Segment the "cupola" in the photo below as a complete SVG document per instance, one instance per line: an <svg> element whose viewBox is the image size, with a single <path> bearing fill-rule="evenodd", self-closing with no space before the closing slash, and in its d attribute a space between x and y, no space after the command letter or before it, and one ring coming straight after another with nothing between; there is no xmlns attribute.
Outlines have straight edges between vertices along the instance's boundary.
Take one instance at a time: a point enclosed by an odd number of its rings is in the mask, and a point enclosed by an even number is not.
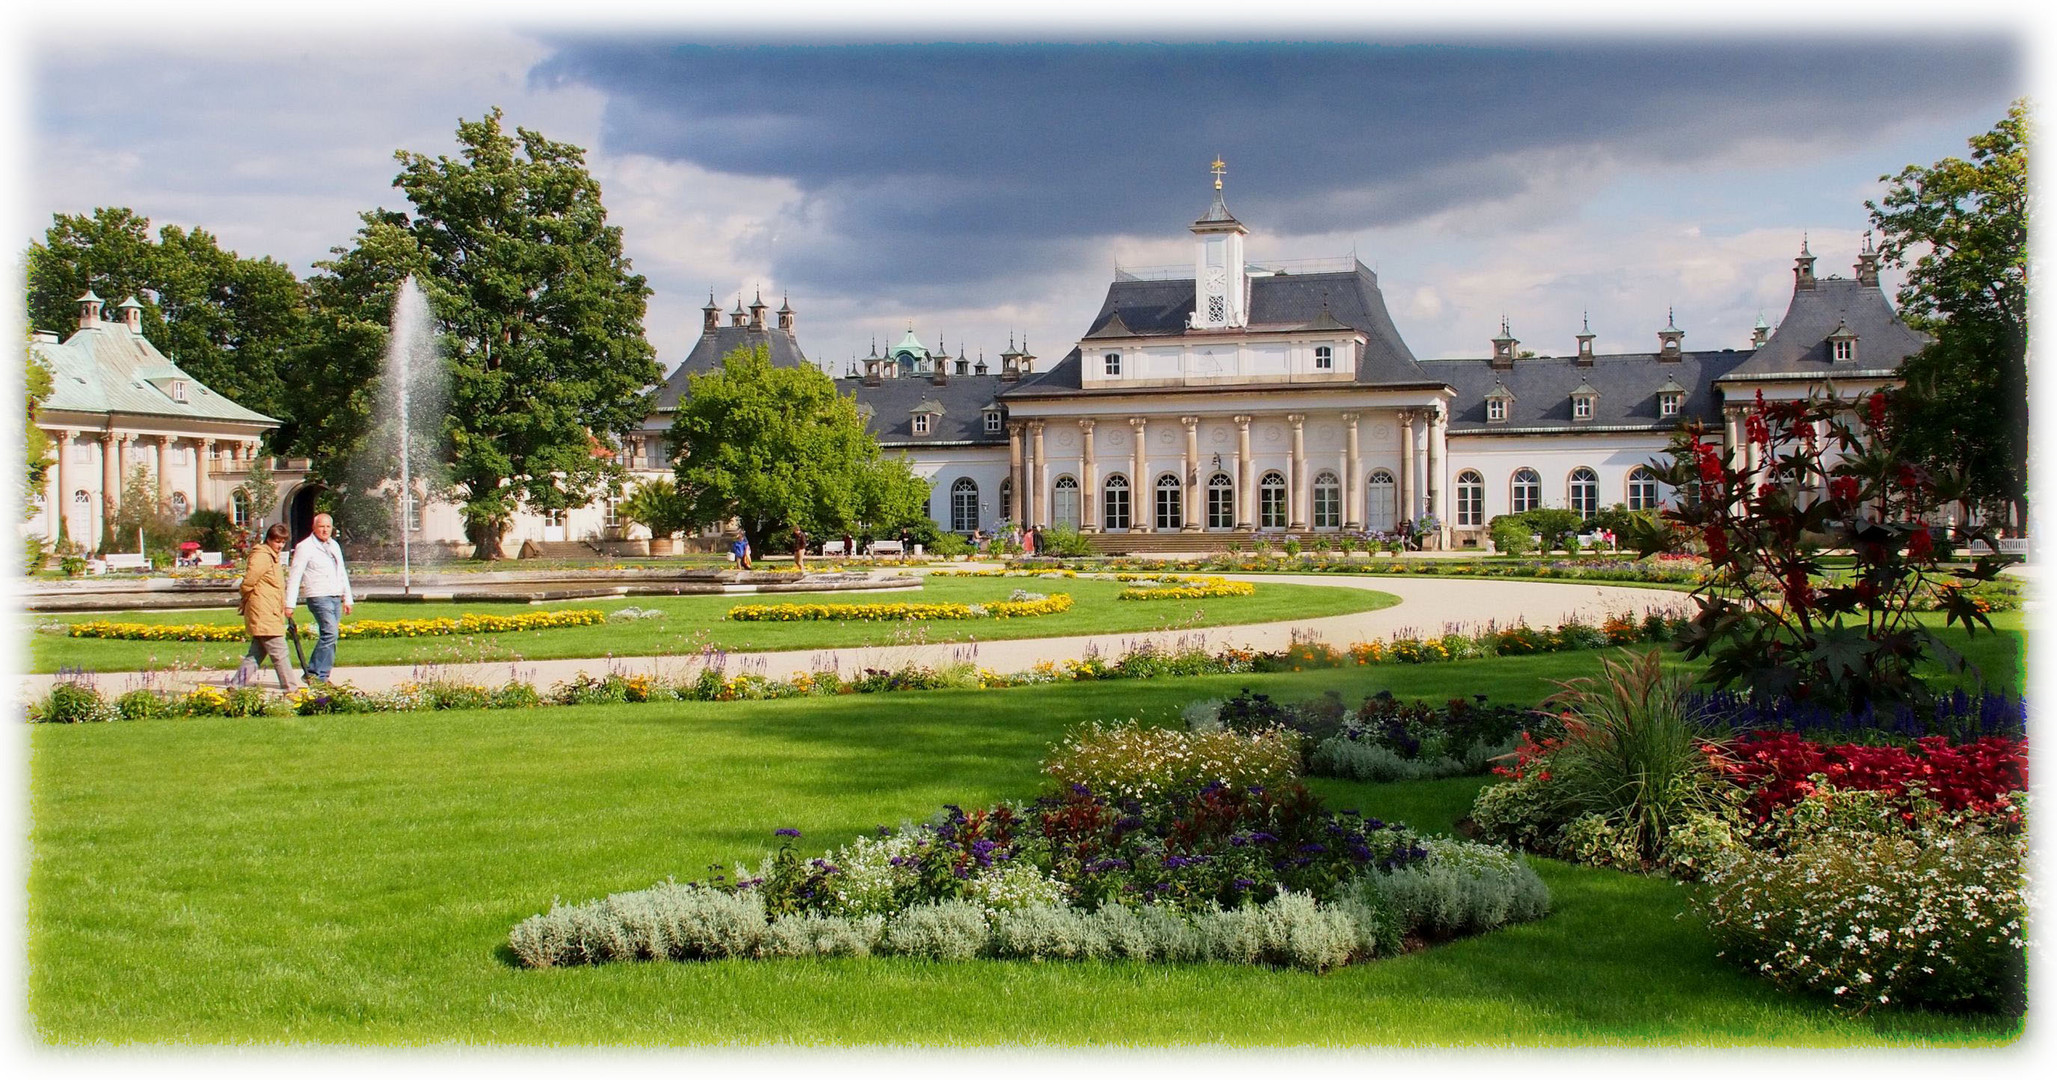
<svg viewBox="0 0 2057 1080"><path fill-rule="evenodd" d="M1577 363L1581 366L1591 366L1594 358L1593 349L1593 343L1595 336L1590 330L1588 317L1582 312L1582 331L1575 337L1578 343L1577 354Z"/></svg>
<svg viewBox="0 0 2057 1080"><path fill-rule="evenodd" d="M1855 268L1858 284L1870 287L1877 287L1879 283L1879 275L1880 255L1873 246L1871 230L1864 232L1863 244Z"/></svg>
<svg viewBox="0 0 2057 1080"><path fill-rule="evenodd" d="M761 300L761 289L753 299L749 308L750 312L748 326L750 330L762 332L766 329L764 315L768 306Z"/></svg>
<svg viewBox="0 0 2057 1080"><path fill-rule="evenodd" d="M1751 343L1753 349L1762 348L1768 340L1770 333L1770 327L1761 311L1759 317L1752 331Z"/></svg>
<svg viewBox="0 0 2057 1080"><path fill-rule="evenodd" d="M1682 340L1685 332L1676 327L1674 310L1667 308L1667 326L1656 333L1660 341L1659 360L1675 362L1682 359Z"/></svg>
<svg viewBox="0 0 2057 1080"><path fill-rule="evenodd" d="M1188 325L1194 329L1233 329L1246 325L1247 282L1244 255L1244 240L1247 230L1227 209L1223 192L1224 162L1218 158L1212 163L1214 195L1210 208L1190 228L1197 238L1195 257L1195 306Z"/></svg>
<svg viewBox="0 0 2057 1080"><path fill-rule="evenodd" d="M89 289L76 300L79 306L79 326L82 330L99 324L103 300Z"/></svg>
<svg viewBox="0 0 2057 1080"><path fill-rule="evenodd" d="M703 308L703 335L715 333L719 325L720 310L710 289L709 301Z"/></svg>
<svg viewBox="0 0 2057 1080"><path fill-rule="evenodd" d="M1511 367L1514 361L1519 342L1512 334L1507 318L1503 315L1499 335L1492 339L1493 349L1490 365L1495 368L1503 369Z"/></svg>
<svg viewBox="0 0 2057 1080"><path fill-rule="evenodd" d="M790 306L789 297L782 295L782 303L776 314L778 318L777 325L779 329L790 333L794 328L794 319L795 313Z"/></svg>
<svg viewBox="0 0 2057 1080"><path fill-rule="evenodd" d="M124 325L134 334L141 336L141 323L142 305L133 294L116 308L120 313L120 322Z"/></svg>
<svg viewBox="0 0 2057 1080"><path fill-rule="evenodd" d="M1800 254L1795 260L1795 290L1812 290L1817 286L1814 268L1815 258L1809 249L1806 235L1803 232L1803 242Z"/></svg>

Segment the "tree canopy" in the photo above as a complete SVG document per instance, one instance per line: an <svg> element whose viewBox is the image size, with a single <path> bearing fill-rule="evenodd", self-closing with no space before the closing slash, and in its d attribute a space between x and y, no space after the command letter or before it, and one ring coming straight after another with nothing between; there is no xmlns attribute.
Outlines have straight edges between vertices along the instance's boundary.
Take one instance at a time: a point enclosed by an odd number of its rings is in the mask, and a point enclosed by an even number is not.
<svg viewBox="0 0 2057 1080"><path fill-rule="evenodd" d="M450 379L446 425L449 496L459 502L480 558L499 558L501 539L517 506L546 511L584 504L619 477L618 437L644 417L644 389L662 376L642 327L648 288L623 254L620 229L607 223L599 185L585 168L583 150L524 128L506 134L497 107L481 120L458 122L456 158L398 151L401 170L395 180L412 205L412 213L380 209L365 213L353 248L338 248L311 283L322 342L304 356L300 370L319 409L304 412L288 433L289 445L315 459L317 474L330 483L349 475L348 458L362 451L369 434L393 293L411 273L429 297Z"/></svg>
<svg viewBox="0 0 2057 1080"><path fill-rule="evenodd" d="M24 344L25 429L23 451L25 468L24 515L30 517L32 496L42 493L46 485L48 469L54 462L49 449L50 440L36 423L41 404L53 393L54 386L50 372ZM47 512L62 515L65 506L64 493L60 492L57 500L46 508Z"/></svg>
<svg viewBox="0 0 2057 1080"><path fill-rule="evenodd" d="M1900 369L1907 390L1896 398L1895 435L1900 446L1938 473L1961 471L1961 488L1970 501L1987 508L1989 521L2012 509L2016 523L2027 522L2027 105L2018 100L1994 129L1970 138L1971 160L1950 157L1929 166L1913 166L1881 179L1891 185L1883 200L1865 204L1882 236L1881 253L1887 262L1908 269L1898 300L1911 325L1931 335L1933 342Z"/></svg>
<svg viewBox="0 0 2057 1080"><path fill-rule="evenodd" d="M27 255L27 310L31 326L63 333L77 326L77 298L91 289L111 307L134 295L142 306L143 334L192 377L241 405L272 416L281 416L289 405L283 373L291 354L305 342L307 311L305 288L289 268L270 258L249 259L223 249L209 231L165 224L152 239L149 220L126 208L99 208L88 215L56 214L42 241L31 245Z"/></svg>
<svg viewBox="0 0 2057 1080"><path fill-rule="evenodd" d="M754 549L770 551L795 524L816 537L843 531L892 532L926 518L929 487L901 458L886 458L868 432L852 398L841 395L830 378L815 367L774 367L764 346L730 352L716 371L693 376L670 429L679 487L692 504L694 526L739 521Z"/></svg>

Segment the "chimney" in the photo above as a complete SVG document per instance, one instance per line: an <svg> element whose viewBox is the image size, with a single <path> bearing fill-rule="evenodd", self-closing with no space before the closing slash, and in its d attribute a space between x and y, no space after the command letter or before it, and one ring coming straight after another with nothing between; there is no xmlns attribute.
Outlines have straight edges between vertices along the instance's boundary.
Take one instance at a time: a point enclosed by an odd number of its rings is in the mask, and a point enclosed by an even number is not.
<svg viewBox="0 0 2057 1080"><path fill-rule="evenodd" d="M1659 356L1660 360L1675 362L1682 360L1682 339L1685 333L1675 326L1675 315L1669 307L1667 327L1659 331L1660 349Z"/></svg>
<svg viewBox="0 0 2057 1080"><path fill-rule="evenodd" d="M1593 362L1593 343L1595 336L1590 330L1588 317L1582 312L1582 332L1575 336L1578 343L1577 362L1579 366L1591 366Z"/></svg>
<svg viewBox="0 0 2057 1080"><path fill-rule="evenodd" d="M776 313L778 317L777 328L788 333L792 333L795 312L790 308L789 297L782 295L782 304Z"/></svg>
<svg viewBox="0 0 2057 1080"><path fill-rule="evenodd" d="M750 312L748 326L751 331L762 332L766 329L764 315L767 305L761 300L761 291L754 297L749 309Z"/></svg>
<svg viewBox="0 0 2057 1080"><path fill-rule="evenodd" d="M1512 336L1507 318L1503 315L1500 334L1492 339L1493 349L1490 366L1496 369L1505 369L1511 367L1516 356L1516 352L1519 342Z"/></svg>
<svg viewBox="0 0 2057 1080"><path fill-rule="evenodd" d="M1804 233L1801 254L1796 258L1794 271L1796 279L1795 290L1813 290L1816 285L1814 266L1815 258L1809 250L1806 236Z"/></svg>
<svg viewBox="0 0 2057 1080"><path fill-rule="evenodd" d="M142 306L133 294L117 307L121 314L121 321L135 336L141 336L141 320Z"/></svg>
<svg viewBox="0 0 2057 1080"><path fill-rule="evenodd" d="M709 301L703 309L703 335L710 335L715 333L719 325L720 310L710 289Z"/></svg>
<svg viewBox="0 0 2057 1080"><path fill-rule="evenodd" d="M1870 287L1878 287L1880 256L1873 246L1871 230L1867 230L1864 235L1863 247L1855 267L1858 282L1862 285Z"/></svg>
<svg viewBox="0 0 2057 1080"><path fill-rule="evenodd" d="M89 289L76 301L79 305L79 329L85 329L98 325L103 301Z"/></svg>

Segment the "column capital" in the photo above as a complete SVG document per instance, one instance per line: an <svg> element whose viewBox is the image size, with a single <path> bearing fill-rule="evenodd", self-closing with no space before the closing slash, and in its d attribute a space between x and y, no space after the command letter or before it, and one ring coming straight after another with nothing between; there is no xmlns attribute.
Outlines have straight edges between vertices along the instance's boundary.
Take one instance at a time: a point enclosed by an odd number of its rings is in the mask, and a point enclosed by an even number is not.
<svg viewBox="0 0 2057 1080"><path fill-rule="evenodd" d="M67 445L72 438L74 433L69 429L57 429L50 432L51 437L56 444L61 447Z"/></svg>
<svg viewBox="0 0 2057 1080"><path fill-rule="evenodd" d="M1402 408L1397 410L1395 414L1398 420L1403 424L1407 424L1411 425L1416 415L1416 411L1411 408Z"/></svg>
<svg viewBox="0 0 2057 1080"><path fill-rule="evenodd" d="M1285 420L1296 429L1300 429L1304 423L1306 418L1305 414L1297 413L1291 413L1286 415Z"/></svg>
<svg viewBox="0 0 2057 1080"><path fill-rule="evenodd" d="M1239 414L1232 417L1233 421L1242 429L1246 430L1253 420L1253 416L1245 414Z"/></svg>
<svg viewBox="0 0 2057 1080"><path fill-rule="evenodd" d="M1038 419L1026 421L1026 425L1031 434L1036 435L1040 435L1043 431L1045 427L1045 421Z"/></svg>
<svg viewBox="0 0 2057 1080"><path fill-rule="evenodd" d="M1082 432L1089 434L1095 430L1096 420L1092 418L1079 418L1076 423Z"/></svg>
<svg viewBox="0 0 2057 1080"><path fill-rule="evenodd" d="M1187 415L1179 417L1180 423L1190 431L1196 428L1199 421L1200 417L1192 415Z"/></svg>
<svg viewBox="0 0 2057 1080"><path fill-rule="evenodd" d="M169 448L178 437L170 434L159 434L154 437L157 443L161 447Z"/></svg>
<svg viewBox="0 0 2057 1080"><path fill-rule="evenodd" d="M1140 430L1146 425L1147 419L1143 417L1129 417L1128 421L1131 427Z"/></svg>
<svg viewBox="0 0 2057 1080"><path fill-rule="evenodd" d="M1023 421L1009 420L1007 423L1007 430L1010 437L1018 437L1026 432L1027 422Z"/></svg>
<svg viewBox="0 0 2057 1080"><path fill-rule="evenodd" d="M1340 414L1342 420L1348 424L1355 424L1360 418L1362 414L1356 411L1347 411Z"/></svg>

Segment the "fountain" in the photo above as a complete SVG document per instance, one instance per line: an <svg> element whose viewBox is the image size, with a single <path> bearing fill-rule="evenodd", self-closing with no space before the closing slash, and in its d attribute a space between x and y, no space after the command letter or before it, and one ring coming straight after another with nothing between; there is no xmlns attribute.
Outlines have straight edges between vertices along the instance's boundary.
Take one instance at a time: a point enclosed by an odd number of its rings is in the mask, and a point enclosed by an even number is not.
<svg viewBox="0 0 2057 1080"><path fill-rule="evenodd" d="M383 404L374 446L386 452L373 454L374 458L389 458L398 468L392 472L381 469L380 481L398 481L397 524L403 556L403 595L411 594L412 578L411 528L416 511L416 481L435 492L443 464L439 453L447 383L436 341L436 330L425 293L411 276L404 280L395 295L383 376Z"/></svg>

